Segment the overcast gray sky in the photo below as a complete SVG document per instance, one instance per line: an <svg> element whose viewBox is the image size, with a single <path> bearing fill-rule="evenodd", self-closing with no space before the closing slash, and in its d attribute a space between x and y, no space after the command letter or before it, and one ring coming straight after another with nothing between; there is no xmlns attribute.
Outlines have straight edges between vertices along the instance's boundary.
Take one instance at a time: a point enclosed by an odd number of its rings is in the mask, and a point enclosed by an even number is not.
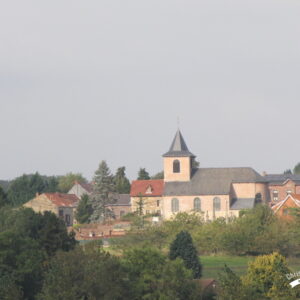
<svg viewBox="0 0 300 300"><path fill-rule="evenodd" d="M24 173L38 172L49 175L79 172L91 179L101 160L106 159L112 171L125 164L129 178L134 180L139 167L145 167L151 174L162 170L162 154L168 150L177 128L177 116L180 116L180 128L191 151L195 154L203 167L251 166L258 171L279 172L292 167L300 160L299 140L300 85L300 1L284 0L181 0L127 0L17 1L1 1L0 10L0 143L0 179L11 179Z"/></svg>

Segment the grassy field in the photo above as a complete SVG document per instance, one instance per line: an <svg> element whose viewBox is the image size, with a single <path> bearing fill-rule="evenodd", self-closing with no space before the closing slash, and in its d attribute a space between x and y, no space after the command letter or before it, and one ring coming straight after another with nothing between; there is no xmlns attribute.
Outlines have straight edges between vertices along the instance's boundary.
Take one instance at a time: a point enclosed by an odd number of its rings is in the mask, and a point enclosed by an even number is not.
<svg viewBox="0 0 300 300"><path fill-rule="evenodd" d="M203 267L203 277L206 278L215 278L217 277L219 272L221 271L225 264L233 270L236 274L240 275L245 274L247 269L248 263L249 261L253 260L253 257L249 257L245 256L244 257L234 256L202 256L200 257Z"/></svg>

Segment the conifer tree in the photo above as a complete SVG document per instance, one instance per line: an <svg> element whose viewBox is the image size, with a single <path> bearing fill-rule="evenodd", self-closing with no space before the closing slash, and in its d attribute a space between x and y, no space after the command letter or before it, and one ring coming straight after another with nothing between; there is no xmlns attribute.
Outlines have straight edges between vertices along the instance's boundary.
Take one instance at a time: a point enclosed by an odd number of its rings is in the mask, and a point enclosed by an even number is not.
<svg viewBox="0 0 300 300"><path fill-rule="evenodd" d="M146 170L145 168L140 168L139 173L138 171L138 176L137 180L149 180L150 178L149 174Z"/></svg>
<svg viewBox="0 0 300 300"><path fill-rule="evenodd" d="M92 194L90 198L91 200L91 204L93 212L90 218L90 222L98 222L102 220L105 221L107 217L111 214L107 207L108 204L112 204L114 201L114 194L116 190L115 187L114 181L109 168L107 165L106 161L102 160L100 164L98 169L96 171L93 180L94 181L93 190Z"/></svg>
<svg viewBox="0 0 300 300"><path fill-rule="evenodd" d="M124 166L118 168L114 177L114 181L116 186L116 191L121 194L129 194L130 192L130 183L125 173L126 168Z"/></svg>
<svg viewBox="0 0 300 300"><path fill-rule="evenodd" d="M77 221L82 224L87 223L93 211L92 212L92 207L89 201L89 196L86 194L82 195L82 196L77 208L76 212L76 216L75 216Z"/></svg>
<svg viewBox="0 0 300 300"><path fill-rule="evenodd" d="M190 235L187 231L180 231L182 232L178 233L175 239L172 243L170 247L170 251L169 256L172 261L178 257L182 259L184 261L185 267L192 270L194 278L200 278L202 274L202 267L199 259L197 253L197 251L193 243L192 239Z"/></svg>

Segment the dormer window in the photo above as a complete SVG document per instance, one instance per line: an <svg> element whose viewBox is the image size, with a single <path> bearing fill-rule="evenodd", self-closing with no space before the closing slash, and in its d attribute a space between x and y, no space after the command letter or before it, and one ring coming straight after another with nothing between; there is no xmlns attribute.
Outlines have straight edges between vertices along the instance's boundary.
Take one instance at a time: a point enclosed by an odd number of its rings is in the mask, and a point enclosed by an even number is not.
<svg viewBox="0 0 300 300"><path fill-rule="evenodd" d="M180 173L180 161L178 160L174 160L173 163L173 173Z"/></svg>
<svg viewBox="0 0 300 300"><path fill-rule="evenodd" d="M150 184L147 188L145 193L148 194L152 194L153 190L153 189L151 185Z"/></svg>

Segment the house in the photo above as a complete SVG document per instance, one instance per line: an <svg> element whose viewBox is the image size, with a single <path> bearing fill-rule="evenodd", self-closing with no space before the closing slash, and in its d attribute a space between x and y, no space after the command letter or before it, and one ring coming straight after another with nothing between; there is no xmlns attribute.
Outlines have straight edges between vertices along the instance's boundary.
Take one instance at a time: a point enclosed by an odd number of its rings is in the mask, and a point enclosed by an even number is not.
<svg viewBox="0 0 300 300"><path fill-rule="evenodd" d="M164 180L134 180L131 185L130 198L131 196L132 211L137 211L142 208L144 214L156 214L161 215L162 209L162 203L164 187Z"/></svg>
<svg viewBox="0 0 300 300"><path fill-rule="evenodd" d="M137 180L132 182L131 189L131 196L132 210L135 211L138 206L139 195L146 199L144 207L144 212L153 212L155 209L160 211L163 218L167 220L179 212L191 212L193 211L202 212L206 220L212 220L219 217L229 218L227 217L239 216L239 212L244 209L249 209L259 202L265 203L269 202L269 194L268 185L264 177L259 174L253 169L249 167L231 168L194 168L195 155L189 151L189 150L179 129L175 136L168 152L163 155L164 173L164 179L159 181L150 180L144 181ZM156 208L155 207L155 201L159 201Z"/></svg>
<svg viewBox="0 0 300 300"><path fill-rule="evenodd" d="M300 175L298 174L272 174L268 175L263 176L268 184L268 186L270 195L271 203L275 204L284 200L285 200L287 195L292 194L300 194Z"/></svg>
<svg viewBox="0 0 300 300"><path fill-rule="evenodd" d="M89 195L91 195L93 189L92 188L92 184L88 183L83 183L76 181L72 187L68 192L68 194L74 194L80 199L84 194Z"/></svg>
<svg viewBox="0 0 300 300"><path fill-rule="evenodd" d="M290 194L286 195L285 199L280 201L271 207L275 215L287 219L292 219L293 217L291 214L291 208L300 208L300 195L294 194Z"/></svg>
<svg viewBox="0 0 300 300"><path fill-rule="evenodd" d="M42 194L37 194L35 198L29 201L22 206L26 207L31 208L36 212L40 212L42 213L46 211L50 211L55 214L65 222L67 226L72 226L74 222L74 212L80 199L75 195L70 194L54 193L44 193Z"/></svg>
<svg viewBox="0 0 300 300"><path fill-rule="evenodd" d="M115 219L119 219L124 215L132 211L131 210L130 195L128 194L115 194L114 197L114 202L110 204L107 205L107 208L112 211L115 217Z"/></svg>

